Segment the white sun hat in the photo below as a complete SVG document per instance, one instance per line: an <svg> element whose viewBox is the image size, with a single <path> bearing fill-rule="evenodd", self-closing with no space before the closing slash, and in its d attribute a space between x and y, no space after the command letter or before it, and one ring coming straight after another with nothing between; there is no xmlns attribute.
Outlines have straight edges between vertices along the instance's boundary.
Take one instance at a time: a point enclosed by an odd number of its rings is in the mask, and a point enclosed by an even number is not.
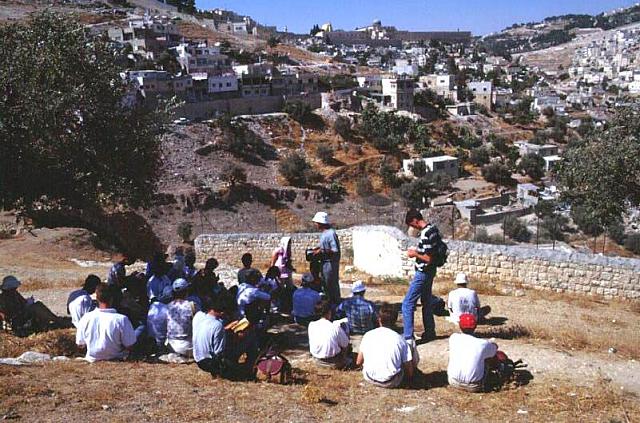
<svg viewBox="0 0 640 423"><path fill-rule="evenodd" d="M312 221L316 223L327 225L330 224L328 214L325 212L317 212L313 218Z"/></svg>
<svg viewBox="0 0 640 423"><path fill-rule="evenodd" d="M455 279L455 284L457 285L468 284L468 279L466 274L462 272L461 272L459 273L458 273Z"/></svg>
<svg viewBox="0 0 640 423"><path fill-rule="evenodd" d="M358 280L353 283L351 290L353 294L364 292L366 289L364 282L362 280Z"/></svg>

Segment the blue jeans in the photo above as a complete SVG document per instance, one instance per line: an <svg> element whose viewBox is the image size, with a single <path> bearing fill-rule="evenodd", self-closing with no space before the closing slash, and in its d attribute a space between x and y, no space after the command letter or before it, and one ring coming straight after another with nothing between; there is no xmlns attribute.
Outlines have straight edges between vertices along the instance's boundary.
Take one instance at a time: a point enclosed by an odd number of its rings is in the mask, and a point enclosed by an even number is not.
<svg viewBox="0 0 640 423"><path fill-rule="evenodd" d="M419 299L422 305L422 317L425 335L435 334L435 324L432 309L431 299L432 293L432 286L436 273L437 268L434 266L427 266L424 272L416 271L407 293L402 303L403 328L403 334L405 339L413 339L414 325L414 313Z"/></svg>
<svg viewBox="0 0 640 423"><path fill-rule="evenodd" d="M325 261L322 265L322 273L324 285L324 289L329 301L332 305L337 306L341 301L341 294L339 284L339 261Z"/></svg>

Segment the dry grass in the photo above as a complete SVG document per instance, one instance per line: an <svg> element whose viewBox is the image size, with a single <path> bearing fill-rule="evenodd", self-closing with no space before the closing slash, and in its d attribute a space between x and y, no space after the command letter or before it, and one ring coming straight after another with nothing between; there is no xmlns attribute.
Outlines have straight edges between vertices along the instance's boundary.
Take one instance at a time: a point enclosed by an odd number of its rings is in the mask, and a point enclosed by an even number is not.
<svg viewBox="0 0 640 423"><path fill-rule="evenodd" d="M56 280L47 280L32 278L21 279L22 284L20 289L24 291L32 291L44 289L61 288L59 289L75 288L80 288L83 284L84 280L79 278L78 279Z"/></svg>
<svg viewBox="0 0 640 423"><path fill-rule="evenodd" d="M48 354L55 356L61 355L72 356L76 354L77 349L75 343L75 331L72 329L62 329L42 333L34 334L24 338L19 338L4 332L0 332L0 357L16 357L27 351L35 351Z"/></svg>

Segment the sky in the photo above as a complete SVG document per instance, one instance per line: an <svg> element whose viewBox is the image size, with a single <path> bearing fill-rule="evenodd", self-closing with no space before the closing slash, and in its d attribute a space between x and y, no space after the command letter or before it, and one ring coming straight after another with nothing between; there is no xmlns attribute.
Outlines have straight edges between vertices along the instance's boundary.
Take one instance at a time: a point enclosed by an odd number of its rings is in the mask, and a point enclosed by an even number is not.
<svg viewBox="0 0 640 423"><path fill-rule="evenodd" d="M286 25L289 32L307 33L315 23L320 24L331 22L334 29L352 30L357 26L364 26L379 18L383 25L392 25L399 29L414 30L469 30L475 35L483 35L498 31L515 23L538 21L550 16L572 13L595 14L617 8L634 4L637 0L441 0L437 1L429 0L196 0L197 8L208 9L220 8L232 10L243 15L248 15L264 25L276 25L280 31Z"/></svg>

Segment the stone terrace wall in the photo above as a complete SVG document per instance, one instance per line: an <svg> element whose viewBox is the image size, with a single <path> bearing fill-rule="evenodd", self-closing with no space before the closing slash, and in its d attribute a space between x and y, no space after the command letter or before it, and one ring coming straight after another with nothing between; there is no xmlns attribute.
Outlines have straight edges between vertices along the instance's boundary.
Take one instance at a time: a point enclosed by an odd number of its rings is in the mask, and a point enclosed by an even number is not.
<svg viewBox="0 0 640 423"><path fill-rule="evenodd" d="M292 249L294 265L299 271L309 268L305 260L305 249L316 247L319 241L320 233L296 233L292 234L272 233L256 234L242 233L240 234L204 234L197 237L194 243L197 256L200 261L205 261L207 257L215 257L219 262L231 265L241 266L240 259L245 252L250 252L254 257L255 263L264 263L270 261L273 252L278 246L281 238L286 235L292 237ZM337 231L341 246L343 258L350 260L352 252L352 233L350 229Z"/></svg>
<svg viewBox="0 0 640 423"><path fill-rule="evenodd" d="M438 278L453 278L457 272L464 271L475 281L516 285L537 289L621 298L640 299L640 260L575 253L571 254L557 251L508 246L499 246L462 241L448 240L450 254L447 264L438 270ZM382 226L360 226L338 231L343 251L343 259L352 260L355 267L374 276L385 276L409 279L413 274L413 261L406 256L407 247L417 245L417 239L409 237L397 228ZM240 267L240 257L245 252L252 252L257 263L267 262L283 234L234 234L200 235L195 241L196 251L201 262L207 257L216 257L220 262ZM303 250L318 245L319 233L292 234L294 263L299 270L307 269Z"/></svg>
<svg viewBox="0 0 640 423"><path fill-rule="evenodd" d="M640 260L599 256L595 255L516 247L498 246L462 241L450 241L448 243L450 254L447 264L439 269L438 277L454 277L457 272L465 271L473 280L511 285L522 285L526 287L564 292L633 299L640 299ZM409 237L396 228L376 226L353 227L354 266L372 275L408 278L413 275L413 260L406 258L406 248L417 245L417 239Z"/></svg>

